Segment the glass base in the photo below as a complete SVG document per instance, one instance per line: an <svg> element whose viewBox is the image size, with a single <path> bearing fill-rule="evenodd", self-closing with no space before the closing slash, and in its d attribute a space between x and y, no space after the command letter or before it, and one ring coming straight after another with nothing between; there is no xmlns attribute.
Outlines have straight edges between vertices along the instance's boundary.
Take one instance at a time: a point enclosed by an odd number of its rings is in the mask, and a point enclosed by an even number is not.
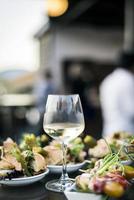
<svg viewBox="0 0 134 200"><path fill-rule="evenodd" d="M66 189L73 185L74 181L70 179L68 179L68 181L67 179L63 185L60 180L54 180L47 182L45 186L47 190L53 191L56 192L64 192L65 190Z"/></svg>

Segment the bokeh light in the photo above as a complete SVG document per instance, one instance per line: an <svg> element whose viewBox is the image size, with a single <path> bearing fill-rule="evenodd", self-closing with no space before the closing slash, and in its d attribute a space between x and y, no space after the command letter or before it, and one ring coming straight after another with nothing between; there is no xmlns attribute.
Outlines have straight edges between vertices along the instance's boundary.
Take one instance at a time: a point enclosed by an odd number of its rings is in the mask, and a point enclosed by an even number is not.
<svg viewBox="0 0 134 200"><path fill-rule="evenodd" d="M47 0L47 10L48 16L53 17L57 17L62 15L67 11L68 7L69 3L68 5L68 0Z"/></svg>

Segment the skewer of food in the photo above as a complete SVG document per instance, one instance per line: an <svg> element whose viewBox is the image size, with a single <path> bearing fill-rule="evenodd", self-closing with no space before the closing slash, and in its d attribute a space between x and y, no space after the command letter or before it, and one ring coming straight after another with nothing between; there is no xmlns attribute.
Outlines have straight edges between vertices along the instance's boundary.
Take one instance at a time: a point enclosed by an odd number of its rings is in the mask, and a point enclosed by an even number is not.
<svg viewBox="0 0 134 200"><path fill-rule="evenodd" d="M104 194L109 196L118 198L122 196L125 192L125 190L129 187L131 178L134 178L134 168L130 166L126 166L122 165L119 154L120 154L120 150L118 153L111 153L107 155L102 159L99 159L99 160L95 162L94 167L90 168L85 171L80 175L76 177L76 183L77 191L93 193L98 194Z"/></svg>

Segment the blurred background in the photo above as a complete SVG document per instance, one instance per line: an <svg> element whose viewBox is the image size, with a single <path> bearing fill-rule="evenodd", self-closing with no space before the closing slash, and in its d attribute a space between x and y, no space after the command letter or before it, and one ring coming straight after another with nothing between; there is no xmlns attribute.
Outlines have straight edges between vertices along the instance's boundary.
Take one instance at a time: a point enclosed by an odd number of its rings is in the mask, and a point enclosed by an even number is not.
<svg viewBox="0 0 134 200"><path fill-rule="evenodd" d="M46 98L49 93L57 93L61 94L76 93L80 94L84 112L86 124L85 133L92 135L97 138L101 138L103 123L99 94L99 87L104 78L114 70L117 64L118 55L123 51L134 51L134 0L40 0L0 0L0 91L0 138L2 139L8 136L18 139L24 132L32 132L38 135L43 134L42 123L42 118L45 106Z"/></svg>

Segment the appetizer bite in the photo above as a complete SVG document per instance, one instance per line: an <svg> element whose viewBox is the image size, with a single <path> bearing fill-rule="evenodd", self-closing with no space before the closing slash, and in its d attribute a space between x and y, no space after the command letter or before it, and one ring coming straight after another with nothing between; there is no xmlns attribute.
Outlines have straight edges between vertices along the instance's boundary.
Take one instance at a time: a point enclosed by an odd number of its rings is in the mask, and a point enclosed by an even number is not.
<svg viewBox="0 0 134 200"><path fill-rule="evenodd" d="M91 147L88 152L90 157L93 158L97 159L96 160L100 158L103 158L112 151L113 153L117 153L123 144L125 140L131 137L131 134L126 132L117 132L115 133L114 133L110 136L104 139L99 139L97 142L96 147L95 145L92 149ZM120 154L120 159L123 160L128 160L128 158L127 154L123 151L121 151ZM108 147L109 145L110 147L110 148Z"/></svg>
<svg viewBox="0 0 134 200"><path fill-rule="evenodd" d="M134 160L134 136L130 136L132 137L127 138L124 143L124 150L128 156L133 162Z"/></svg>
<svg viewBox="0 0 134 200"><path fill-rule="evenodd" d="M19 146L22 151L30 150L31 151L36 153L40 153L45 159L47 165L62 165L63 160L63 156L61 143L55 140L49 141L48 137L44 134L45 135L37 136L37 137L33 134L27 133L25 134L24 134L22 138ZM77 137L76 139L72 141L68 144L67 153L67 163L74 164L83 162L87 156L86 149L85 147L88 146L89 149L89 144L85 144L81 137Z"/></svg>
<svg viewBox="0 0 134 200"><path fill-rule="evenodd" d="M104 194L112 197L116 197L117 198L122 196L127 188L128 188L130 184L129 181L130 179L134 178L134 168L130 166L123 166L120 159L120 154L121 148L118 153L111 153L104 157L103 159L99 159L99 160L95 162L94 167L92 167L88 169L82 174L76 177L76 186L79 191L85 192L89 192L99 194Z"/></svg>
<svg viewBox="0 0 134 200"><path fill-rule="evenodd" d="M28 143L30 144L26 150L22 150L11 138L6 138L8 139L3 142L3 146L0 147L0 179L4 179L7 178L9 179L14 178L27 176L31 176L42 173L42 172L46 170L46 161L44 157L39 152L35 152L32 147L31 144L32 143Z"/></svg>
<svg viewBox="0 0 134 200"><path fill-rule="evenodd" d="M86 152L84 150L84 145L82 139L80 137L76 138L76 139L69 143L67 151L67 163L73 163L73 164L82 162L84 161L86 156ZM47 164L50 165L62 165L63 160L63 156L61 148L62 148L60 143L57 141L51 141L48 146L44 147L44 149L47 153Z"/></svg>

